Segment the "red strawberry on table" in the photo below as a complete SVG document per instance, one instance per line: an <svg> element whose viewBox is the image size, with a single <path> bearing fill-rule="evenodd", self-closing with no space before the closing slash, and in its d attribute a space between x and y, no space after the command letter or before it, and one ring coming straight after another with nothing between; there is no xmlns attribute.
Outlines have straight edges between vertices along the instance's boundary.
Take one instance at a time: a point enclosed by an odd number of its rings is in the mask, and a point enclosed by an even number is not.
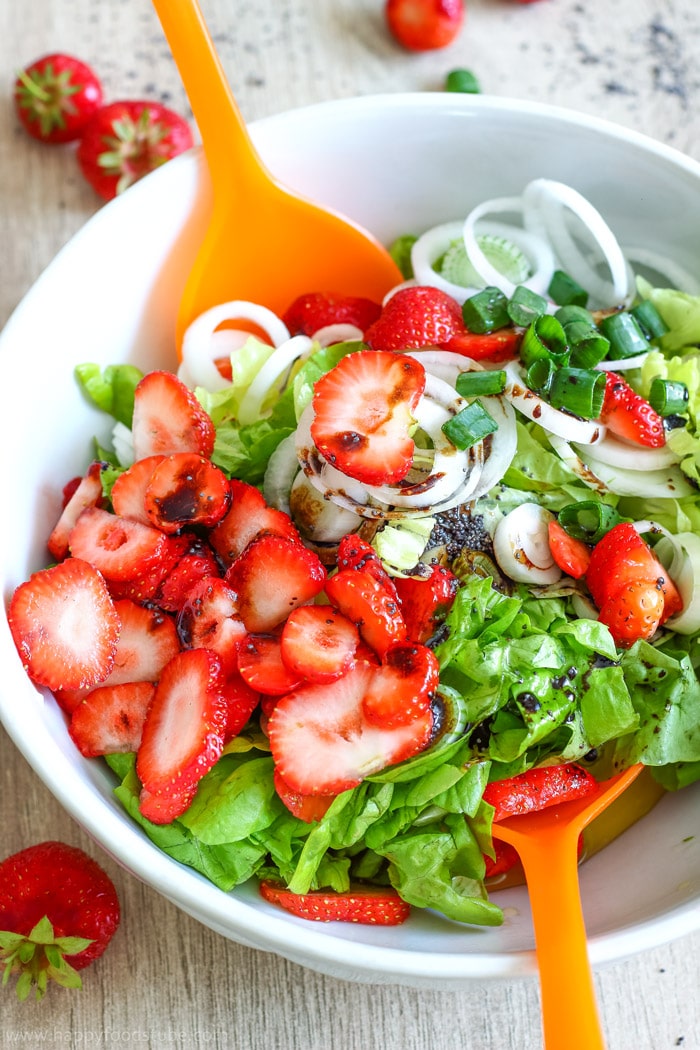
<svg viewBox="0 0 700 1050"><path fill-rule="evenodd" d="M455 40L461 29L465 15L465 8L463 0L385 0L385 15L389 29L395 38L401 45L410 50L421 51L439 49L447 46Z"/></svg>
<svg viewBox="0 0 700 1050"><path fill-rule="evenodd" d="M46 841L29 847L6 858L0 866L0 961L4 961L5 978L18 973L16 988L19 999L26 999L34 987L37 1000L41 998L51 980L65 987L81 987L81 980L77 972L89 965L103 953L120 923L120 906L114 886L104 870L82 850L60 842Z"/></svg>
<svg viewBox="0 0 700 1050"><path fill-rule="evenodd" d="M60 53L52 53L39 58L20 71L14 85L14 102L17 115L25 130L33 137L44 143L55 144L77 140L102 104L103 93L99 78L88 65L75 57Z"/></svg>
<svg viewBox="0 0 700 1050"><path fill-rule="evenodd" d="M280 884L269 880L263 880L260 885L260 892L264 899L281 907L299 917L317 921L337 921L376 925L399 925L409 917L411 908L393 889L386 887L357 885L342 894L327 890L319 890L301 894L295 894Z"/></svg>
<svg viewBox="0 0 700 1050"><path fill-rule="evenodd" d="M56 565L36 573L16 588L9 605L8 620L14 642L27 672L36 683L52 689L82 689L94 686L106 678L113 666L120 628L120 621L102 575L89 563L77 558L69 558Z"/></svg>
<svg viewBox="0 0 700 1050"><path fill-rule="evenodd" d="M113 102L97 110L83 131L77 154L78 163L85 178L104 199L110 200L142 177L159 167L173 157L191 148L193 144L192 132L186 120L161 104L153 101L128 100Z"/></svg>
<svg viewBox="0 0 700 1050"><path fill-rule="evenodd" d="M425 387L425 369L410 356L386 352L364 352L347 355L317 382L314 389L311 435L316 446L326 460L345 474L365 484L383 484L401 481L408 474L413 460L414 443L409 431L415 419L413 415Z"/></svg>

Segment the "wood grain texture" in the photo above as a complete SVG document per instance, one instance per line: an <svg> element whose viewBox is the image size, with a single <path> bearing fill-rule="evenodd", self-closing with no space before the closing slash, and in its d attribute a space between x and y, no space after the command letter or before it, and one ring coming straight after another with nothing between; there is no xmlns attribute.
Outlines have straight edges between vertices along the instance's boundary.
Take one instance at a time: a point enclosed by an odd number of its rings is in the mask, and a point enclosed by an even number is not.
<svg viewBox="0 0 700 1050"><path fill-rule="evenodd" d="M398 987L355 985L320 976L273 956L231 943L198 924L125 872L91 842L53 798L0 729L0 855L45 838L60 838L88 849L115 879L123 907L123 925L105 956L86 974L83 992L52 991L43 1003L18 1005L6 991L0 1005L0 1046L207 1048L251 1050L536 1050L540 1046L537 985L534 981L488 984L457 993L419 992ZM446 52L408 56L387 37L378 0L203 0L204 10L247 119L330 98L380 92L437 90L449 69L464 65L477 75L485 92L551 102L602 116L651 135L700 159L700 5L694 0L547 0L529 5L506 0L471 0L461 39ZM0 4L0 82L8 88L17 65L59 48L91 61L102 75L108 98L154 96L187 113L187 102L148 0L35 0L30 4ZM0 108L0 243L4 252L0 288L0 324L59 249L100 205L78 173L71 147L46 149L28 140L17 126L7 96ZM700 933L600 971L596 979L610 1050L700 1050Z"/></svg>

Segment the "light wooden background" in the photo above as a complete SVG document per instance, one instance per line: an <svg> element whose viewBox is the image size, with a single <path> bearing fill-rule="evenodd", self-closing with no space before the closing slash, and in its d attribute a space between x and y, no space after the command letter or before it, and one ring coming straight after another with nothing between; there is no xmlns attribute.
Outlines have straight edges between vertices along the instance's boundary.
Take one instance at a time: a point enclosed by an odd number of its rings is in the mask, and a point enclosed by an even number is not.
<svg viewBox="0 0 700 1050"><path fill-rule="evenodd" d="M17 1005L7 990L0 999L0 1045L83 1047L189 1047L275 1050L535 1050L540 1046L537 983L531 981L474 987L457 994L355 985L320 976L278 958L228 942L184 915L120 869L65 815L0 729L0 856L52 836L80 845L98 857L115 879L123 905L123 925L105 956L86 975L82 993L54 990L42 1004ZM527 6L508 0L471 0L461 40L447 51L411 56L395 46L384 31L381 0L203 0L206 15L247 119L323 99L387 91L440 89L447 70L464 65L476 73L485 92L549 101L604 116L672 144L700 160L700 5L697 0L544 0ZM58 249L100 205L77 173L71 147L48 150L29 141L17 128L8 99L15 68L48 51L63 49L95 64L110 97L158 97L187 113L186 100L148 0L1 0L0 19L0 324ZM597 983L610 1050L700 1050L700 933L601 971ZM12 493L3 493L5 513L11 513Z"/></svg>

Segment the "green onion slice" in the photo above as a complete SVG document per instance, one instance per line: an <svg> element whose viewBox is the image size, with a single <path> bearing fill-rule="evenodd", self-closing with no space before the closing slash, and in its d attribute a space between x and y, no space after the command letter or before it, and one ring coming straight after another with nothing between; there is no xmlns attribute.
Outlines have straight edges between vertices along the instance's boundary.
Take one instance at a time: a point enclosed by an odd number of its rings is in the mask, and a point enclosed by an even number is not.
<svg viewBox="0 0 700 1050"><path fill-rule="evenodd" d="M456 390L459 395L466 398L475 397L479 395L490 395L503 393L506 383L506 373L502 370L482 370L484 371L462 372L458 377L456 383Z"/></svg>
<svg viewBox="0 0 700 1050"><path fill-rule="evenodd" d="M599 323L599 328L603 334L610 342L610 358L615 360L628 358L647 352L651 349L651 345L644 334L637 320L630 312L622 311L603 318Z"/></svg>
<svg viewBox="0 0 700 1050"><path fill-rule="evenodd" d="M545 358L557 363L564 363L568 358L569 349L565 332L560 322L553 315L545 314L535 320L526 330L523 336L520 349L520 358L527 367L534 361L540 358Z"/></svg>
<svg viewBox="0 0 700 1050"><path fill-rule="evenodd" d="M648 400L652 407L659 415L664 416L677 414L681 415L688 411L689 392L686 384L678 381L665 380L660 377L655 377L651 384Z"/></svg>
<svg viewBox="0 0 700 1050"><path fill-rule="evenodd" d="M668 325L664 321L654 303L650 300L644 300L632 308L630 312L634 316L646 338L650 341L660 338L669 331Z"/></svg>
<svg viewBox="0 0 700 1050"><path fill-rule="evenodd" d="M556 370L552 377L549 389L548 399L553 407L566 410L572 414L587 419L598 419L602 410L606 384L606 374L598 370L563 367Z"/></svg>
<svg viewBox="0 0 700 1050"><path fill-rule="evenodd" d="M606 504L590 500L568 505L560 510L558 516L559 522L569 535L590 544L595 544L616 525L630 520L619 515L616 509Z"/></svg>
<svg viewBox="0 0 700 1050"><path fill-rule="evenodd" d="M466 300L462 308L464 323L472 333L483 334L508 326L511 322L507 309L507 298L497 287L488 286Z"/></svg>
<svg viewBox="0 0 700 1050"><path fill-rule="evenodd" d="M546 299L530 289L522 285L517 285L507 305L507 311L512 322L516 325L526 327L540 316L547 313L547 303Z"/></svg>
<svg viewBox="0 0 700 1050"><path fill-rule="evenodd" d="M454 446L460 450L466 450L484 438L498 429L498 424L477 398L452 418L442 425L442 431Z"/></svg>
<svg viewBox="0 0 700 1050"><path fill-rule="evenodd" d="M574 305L585 307L588 301L588 293L573 277L561 270L555 270L549 285L548 292L551 299L559 306Z"/></svg>
<svg viewBox="0 0 700 1050"><path fill-rule="evenodd" d="M538 358L528 367L525 378L525 382L529 389L544 396L548 396L553 376L556 370L554 363L548 358Z"/></svg>

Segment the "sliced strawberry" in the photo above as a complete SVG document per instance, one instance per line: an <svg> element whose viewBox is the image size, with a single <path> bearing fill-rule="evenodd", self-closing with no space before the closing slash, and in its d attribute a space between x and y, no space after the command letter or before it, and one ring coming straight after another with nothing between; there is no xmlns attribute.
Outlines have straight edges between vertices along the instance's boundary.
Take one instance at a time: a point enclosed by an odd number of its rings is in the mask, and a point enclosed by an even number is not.
<svg viewBox="0 0 700 1050"><path fill-rule="evenodd" d="M147 525L153 524L145 509L145 496L147 487L156 468L166 458L162 455L155 455L146 457L135 462L117 478L112 487L111 496L113 511L120 516L132 519Z"/></svg>
<svg viewBox="0 0 700 1050"><path fill-rule="evenodd" d="M101 506L103 495L101 475L104 464L100 460L92 463L84 477L79 480L68 500L65 504L61 514L49 537L47 544L49 552L54 560L59 561L66 557L69 553L69 536L71 531L82 511L89 507Z"/></svg>
<svg viewBox="0 0 700 1050"><path fill-rule="evenodd" d="M103 686L134 682L157 682L165 665L181 650L174 620L157 608L147 608L128 599L122 599L113 602L121 623L121 628L112 669Z"/></svg>
<svg viewBox="0 0 700 1050"><path fill-rule="evenodd" d="M515 328L507 327L483 334L466 331L457 332L441 347L446 350L478 361L485 360L493 362L501 362L513 359L518 355L524 332Z"/></svg>
<svg viewBox="0 0 700 1050"><path fill-rule="evenodd" d="M663 592L665 600L665 617L670 616L682 609L683 604L677 589L665 569L631 523L622 522L614 526L593 548L585 578L595 604L600 608L609 601L624 587L637 581L652 583Z"/></svg>
<svg viewBox="0 0 700 1050"><path fill-rule="evenodd" d="M364 778L423 750L431 738L433 723L431 710L413 720L410 725L387 729L372 725L364 715L362 702L371 681L376 664L370 656L358 656L354 665L345 675L331 683L303 685L280 699L269 717L268 728L271 751L280 776L293 789L305 795L334 795L358 785Z"/></svg>
<svg viewBox="0 0 700 1050"><path fill-rule="evenodd" d="M58 704L65 713L70 716L76 708L86 697L91 692L91 688L86 688L82 689L54 689L53 694Z"/></svg>
<svg viewBox="0 0 700 1050"><path fill-rule="evenodd" d="M70 550L73 556L88 561L109 580L126 581L148 572L158 565L166 550L167 545L166 538L159 530L116 515L96 507L90 507L82 512L69 535Z"/></svg>
<svg viewBox="0 0 700 1050"><path fill-rule="evenodd" d="M283 316L284 322L292 335L301 334L312 336L321 328L336 324L348 324L356 326L363 332L378 318L381 312L381 305L367 298L346 296L333 293L314 292L299 296L289 307Z"/></svg>
<svg viewBox="0 0 700 1050"><path fill-rule="evenodd" d="M514 777L489 783L484 790L483 799L494 807L494 822L590 795L597 791L597 782L591 773L574 763L566 763L560 765L534 768Z"/></svg>
<svg viewBox="0 0 700 1050"><path fill-rule="evenodd" d="M155 691L155 686L149 682L131 682L97 687L77 706L72 715L69 730L71 737L83 756L88 757L118 753L129 753L137 751L140 745L146 713Z"/></svg>
<svg viewBox="0 0 700 1050"><path fill-rule="evenodd" d="M552 519L548 525L548 540L553 559L558 567L568 575L575 579L579 579L586 575L590 562L591 550L586 543L571 536L556 520Z"/></svg>
<svg viewBox="0 0 700 1050"><path fill-rule="evenodd" d="M184 553L163 580L157 593L156 600L160 607L167 611L177 613L182 609L192 589L200 580L220 577L220 567L216 557L206 540L192 533L184 533L177 539L186 539L186 548Z"/></svg>
<svg viewBox="0 0 700 1050"><path fill-rule="evenodd" d="M391 646L384 655L381 666L374 671L362 703L363 712L368 721L375 725L390 728L409 724L429 711L433 694L439 683L439 663L432 651L423 645L410 642L400 642Z"/></svg>
<svg viewBox="0 0 700 1050"><path fill-rule="evenodd" d="M135 391L132 431L135 460L156 454L167 455L177 452L193 452L209 457L213 451L215 432L213 423L192 392L174 374L164 371L155 371L147 374L139 383Z"/></svg>
<svg viewBox="0 0 700 1050"><path fill-rule="evenodd" d="M112 669L120 627L119 618L102 575L90 564L78 558L69 558L54 566L36 573L16 588L9 605L8 620L13 639L28 675L38 684L53 689L80 689L92 687L104 680Z"/></svg>
<svg viewBox="0 0 700 1050"><path fill-rule="evenodd" d="M666 442L663 419L652 407L646 399L637 394L621 376L612 372L606 372L606 385L604 401L600 419L614 434L635 444L647 447L662 447Z"/></svg>
<svg viewBox="0 0 700 1050"><path fill-rule="evenodd" d="M429 347L443 347L456 335L465 331L461 308L457 302L441 290L430 286L414 286L399 290L386 301L380 318L365 332L365 341L374 351L399 351Z"/></svg>
<svg viewBox="0 0 700 1050"><path fill-rule="evenodd" d="M227 708L227 718L224 733L224 744L228 744L231 740L237 736L247 723L256 709L260 701L260 694L250 687L238 672L227 675L224 691Z"/></svg>
<svg viewBox="0 0 700 1050"><path fill-rule="evenodd" d="M345 569L328 579L325 590L328 601L358 627L362 638L380 657L393 643L406 639L406 626L397 600L382 583L363 569Z"/></svg>
<svg viewBox="0 0 700 1050"><path fill-rule="evenodd" d="M642 579L637 579L622 586L614 594L601 604L599 612L599 620L608 627L616 645L623 648L628 648L640 639L648 639L653 636L663 620L664 612L664 595L655 583Z"/></svg>
<svg viewBox="0 0 700 1050"><path fill-rule="evenodd" d="M148 812L153 814L159 800L166 803L171 799L182 813L193 797L200 779L221 756L228 714L225 693L225 682L219 657L207 649L184 650L173 658L163 670L145 720L141 745L137 754L136 770L147 797L156 796L153 806L147 805Z"/></svg>
<svg viewBox="0 0 700 1050"><path fill-rule="evenodd" d="M276 768L273 774L274 787L276 792L288 810L299 819L307 823L311 823L321 820L334 800L336 796L304 795L292 789L280 775Z"/></svg>
<svg viewBox="0 0 700 1050"><path fill-rule="evenodd" d="M204 457L196 453L174 453L164 458L154 471L146 489L144 501L146 513L152 524L168 533L174 533L184 527L197 525L207 528L215 526L225 515L231 499L228 480L223 472Z"/></svg>
<svg viewBox="0 0 700 1050"><path fill-rule="evenodd" d="M161 534L165 541L160 558L153 564L140 570L125 580L108 580L109 591L115 600L127 598L138 603L155 602L161 585L189 550L191 543L190 537L186 534L171 536Z"/></svg>
<svg viewBox="0 0 700 1050"><path fill-rule="evenodd" d="M192 800L196 789L180 792L173 789L156 793L142 787L139 797L139 811L143 817L155 824L170 824L185 812Z"/></svg>
<svg viewBox="0 0 700 1050"><path fill-rule="evenodd" d="M355 533L350 533L342 537L338 546L337 555L337 565L339 570L346 569L360 569L372 576L385 587L392 596L396 596L395 582L385 569L378 555L368 542Z"/></svg>
<svg viewBox="0 0 700 1050"><path fill-rule="evenodd" d="M317 556L297 542L277 535L264 535L248 545L227 571L226 580L237 593L239 611L248 631L254 633L266 633L282 623L293 609L314 599L322 591L326 578L326 570Z"/></svg>
<svg viewBox="0 0 700 1050"><path fill-rule="evenodd" d="M273 635L249 634L244 642L240 645L238 655L238 670L245 682L254 690L267 696L281 696L290 692L300 685L301 677L288 667L282 659L281 643L279 638Z"/></svg>
<svg viewBox="0 0 700 1050"><path fill-rule="evenodd" d="M304 678L314 682L328 682L344 674L352 665L359 642L359 633L355 624L327 605L301 606L291 612L283 628L281 636L281 656L284 663L299 679Z"/></svg>
<svg viewBox="0 0 700 1050"><path fill-rule="evenodd" d="M221 659L224 672L229 674L238 669L238 648L247 636L246 628L238 612L236 593L224 580L214 576L207 576L196 582L188 592L177 616L177 629L183 648L207 648L217 652Z"/></svg>
<svg viewBox="0 0 700 1050"><path fill-rule="evenodd" d="M406 624L407 636L409 640L426 644L434 634L439 625L445 618L453 603L459 588L459 580L449 569L436 564L431 567L431 575L428 579L407 577L394 579L394 584L399 598L401 611Z"/></svg>
<svg viewBox="0 0 700 1050"><path fill-rule="evenodd" d="M393 889L387 887L358 885L344 893L338 893L328 890L321 890L300 894L293 893L282 885L265 879L260 884L260 892L264 899L283 908L298 917L323 922L334 921L387 926L402 924L409 917L411 908Z"/></svg>
<svg viewBox="0 0 700 1050"><path fill-rule="evenodd" d="M397 482L405 478L411 467L415 445L410 434L414 412L425 387L425 369L410 356L386 352L362 352L348 354L315 384L313 402L314 416L311 426L311 434L316 446L326 460L347 475L366 484L380 484Z"/></svg>
<svg viewBox="0 0 700 1050"><path fill-rule="evenodd" d="M231 498L230 508L224 517L211 532L209 539L225 565L229 566L245 549L249 543L263 535L272 534L298 540L299 535L289 515L272 507L268 506L261 492L253 486L233 478L229 483Z"/></svg>
<svg viewBox="0 0 700 1050"><path fill-rule="evenodd" d="M517 866L520 862L519 856L515 848L510 844L498 839L493 839L493 846L495 856L494 860L484 854L485 868L485 873L484 877L487 879L503 875Z"/></svg>

